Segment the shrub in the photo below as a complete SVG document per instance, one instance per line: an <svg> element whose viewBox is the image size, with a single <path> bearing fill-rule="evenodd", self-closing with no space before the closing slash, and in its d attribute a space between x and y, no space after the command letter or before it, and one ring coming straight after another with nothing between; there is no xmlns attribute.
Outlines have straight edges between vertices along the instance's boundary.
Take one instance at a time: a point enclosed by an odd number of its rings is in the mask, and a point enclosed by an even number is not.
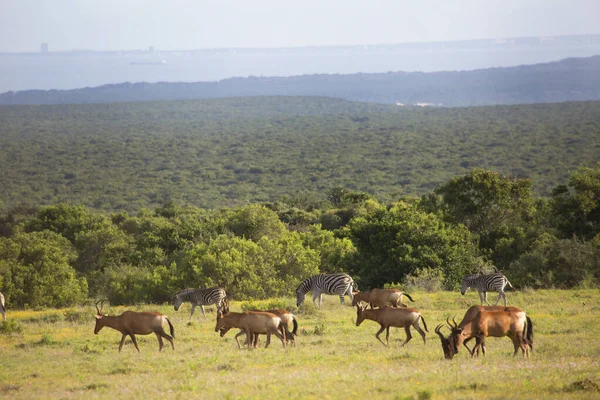
<svg viewBox="0 0 600 400"><path fill-rule="evenodd" d="M417 291L436 292L442 290L444 287L444 275L442 271L438 269L427 268L417 269L414 273L405 276L404 284L407 291Z"/></svg>

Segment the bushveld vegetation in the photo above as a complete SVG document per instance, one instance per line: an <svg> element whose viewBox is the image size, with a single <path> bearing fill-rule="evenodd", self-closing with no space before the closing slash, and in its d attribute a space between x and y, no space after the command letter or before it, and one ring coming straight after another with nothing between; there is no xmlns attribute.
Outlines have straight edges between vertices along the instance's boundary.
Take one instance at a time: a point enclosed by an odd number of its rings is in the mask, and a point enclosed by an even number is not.
<svg viewBox="0 0 600 400"><path fill-rule="evenodd" d="M339 187L328 190L323 197L300 196L270 203L250 204L237 208L209 210L168 203L153 210L142 209L136 214L95 212L84 206L65 203L31 208L16 208L0 216L0 286L10 307L63 307L83 303L89 298L107 297L113 304L163 303L183 288L221 286L233 300L249 300L291 295L302 280L317 273L346 272L351 274L362 290L397 283L411 287L450 290L458 288L465 274L501 269L516 287L543 288L597 287L600 281L600 167L581 167L573 171L568 185L557 187L550 198L535 198L530 180L510 178L490 171L478 169L452 179L422 198L404 198L386 205L365 192L349 191Z"/></svg>
<svg viewBox="0 0 600 400"><path fill-rule="evenodd" d="M570 171L581 165L591 167L599 160L600 102L592 102L438 109L409 109L385 105L353 103L337 99L269 97L186 101L52 106L0 106L0 211L6 211L17 205L38 206L64 201L100 210L137 212L144 207L155 208L169 201L202 208L215 209L278 200L283 196L293 197L302 192L320 194L333 187L366 192L387 203L404 196L419 196L429 193L443 183L474 168L486 168L512 177L532 179L534 194L548 196L557 185L567 183Z"/></svg>
<svg viewBox="0 0 600 400"><path fill-rule="evenodd" d="M529 359L512 357L513 347L509 338L488 338L486 358L471 359L463 348L451 362L444 359L440 341L432 328L456 314L458 320L469 306L479 302L476 292L461 296L459 292L411 292L415 306L423 315L429 327L426 346L418 335L405 347L399 347L405 338L404 330L392 328L389 349L374 338L379 325L369 320L355 327L356 310L348 305L340 306L336 296L326 296L323 309L316 310L309 301L301 312L295 311L295 298L289 297L249 302L232 302L232 311L257 307L264 308L285 307L296 312L300 331L296 347L283 348L277 343L264 350L265 338L261 335L261 348L254 350L238 350L232 329L223 339L215 332L216 316L214 307L207 308L207 319L198 314L188 325L189 303L176 313L169 304L128 307L105 306L105 313L116 316L126 309L159 311L169 316L175 327L175 352L168 346L159 353L155 336L138 336L140 354L128 339L121 353L117 350L121 334L112 330L103 330L97 336L93 334L95 310L93 306L37 311L12 311L0 330L0 397L18 399L45 398L257 398L352 398L370 396L386 399L477 399L481 398L524 399L592 399L600 396L600 342L596 339L600 328L600 293L596 290L522 290L507 293L510 304L524 309L533 321L535 332L535 350Z"/></svg>

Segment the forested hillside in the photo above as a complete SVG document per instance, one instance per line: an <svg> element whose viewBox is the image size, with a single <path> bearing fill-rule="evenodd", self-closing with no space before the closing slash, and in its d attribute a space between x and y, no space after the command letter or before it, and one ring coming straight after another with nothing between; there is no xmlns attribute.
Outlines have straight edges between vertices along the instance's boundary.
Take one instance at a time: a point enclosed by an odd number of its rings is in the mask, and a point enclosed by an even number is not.
<svg viewBox="0 0 600 400"><path fill-rule="evenodd" d="M135 211L142 207L156 207L169 200L205 208L216 208L275 200L302 192L319 193L336 186L370 193L387 202L403 196L425 194L451 178L477 167L489 169L517 177L533 178L535 194L548 195L555 186L567 182L569 171L580 165L592 165L600 159L600 102L442 109L400 108L389 106L352 103L336 99L270 97L164 102L83 105L32 106L6 106L0 108L0 161L3 166L0 176L0 211L19 205L35 206L63 201L81 203L96 209Z"/></svg>
<svg viewBox="0 0 600 400"><path fill-rule="evenodd" d="M585 58L573 58L550 63L512 67L426 73L416 72L359 73L347 75L337 74L329 75L323 74L286 77L259 77L233 78L215 82L173 83L158 83L130 82L69 90L30 90L0 94L0 104L58 104L196 99L250 96L321 96L334 97L355 101L395 104L399 102L404 104L429 103L451 107L460 106L539 103L573 101L600 100L600 56Z"/></svg>

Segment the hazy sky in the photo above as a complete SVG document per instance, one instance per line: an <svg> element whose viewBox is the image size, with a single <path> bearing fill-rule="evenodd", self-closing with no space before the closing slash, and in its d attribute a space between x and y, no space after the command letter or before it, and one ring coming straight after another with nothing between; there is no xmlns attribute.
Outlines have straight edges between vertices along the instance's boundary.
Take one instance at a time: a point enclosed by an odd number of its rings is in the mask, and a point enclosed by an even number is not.
<svg viewBox="0 0 600 400"><path fill-rule="evenodd" d="M278 47L416 42L511 37L600 33L600 0L307 0L297 1L275 0L0 0L0 52L38 52L41 42L48 42L51 51L80 49L101 50L125 50L146 48L151 45L164 50L230 47Z"/></svg>

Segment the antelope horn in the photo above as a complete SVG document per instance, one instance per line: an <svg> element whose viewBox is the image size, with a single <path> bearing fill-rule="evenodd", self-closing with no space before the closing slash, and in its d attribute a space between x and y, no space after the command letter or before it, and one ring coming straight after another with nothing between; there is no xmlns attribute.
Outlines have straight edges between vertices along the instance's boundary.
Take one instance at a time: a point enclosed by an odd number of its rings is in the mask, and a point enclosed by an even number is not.
<svg viewBox="0 0 600 400"><path fill-rule="evenodd" d="M447 323L450 328L454 328L453 327L449 320L449 315L446 320Z"/></svg>
<svg viewBox="0 0 600 400"><path fill-rule="evenodd" d="M455 319L455 316L453 316L453 322L456 328L457 326L458 328L458 325Z"/></svg>
<svg viewBox="0 0 600 400"><path fill-rule="evenodd" d="M443 335L440 330L443 325L444 324L442 324L438 325L435 329L435 333L437 333L443 341L445 339Z"/></svg>
<svg viewBox="0 0 600 400"><path fill-rule="evenodd" d="M108 300L106 299L100 299L102 300L98 300L95 305L98 313L98 315L102 315L102 310L104 302ZM98 304L100 303L100 308L98 308Z"/></svg>

